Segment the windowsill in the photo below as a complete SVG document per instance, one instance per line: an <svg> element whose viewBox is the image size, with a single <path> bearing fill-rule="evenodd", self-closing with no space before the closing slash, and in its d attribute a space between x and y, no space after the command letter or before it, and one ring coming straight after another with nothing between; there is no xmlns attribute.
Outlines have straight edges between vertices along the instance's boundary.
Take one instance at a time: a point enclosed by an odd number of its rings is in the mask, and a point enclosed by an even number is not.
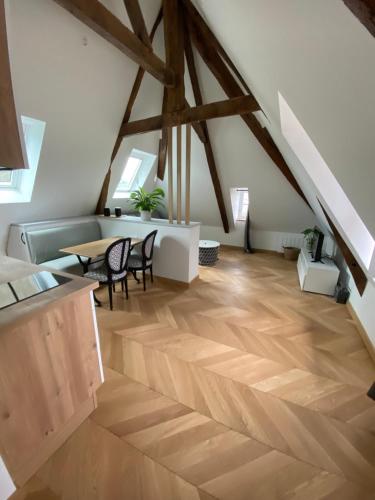
<svg viewBox="0 0 375 500"><path fill-rule="evenodd" d="M191 222L187 226L184 222L184 220L181 224L177 224L177 222L175 219L173 224L170 224L168 219L163 219L153 218L149 221L142 221L140 217L127 215L123 215L119 217L113 216L108 217L103 215L96 215L103 220L118 221L128 222L140 224L150 225L169 226L178 229L188 229L202 224L199 222Z"/></svg>
<svg viewBox="0 0 375 500"><path fill-rule="evenodd" d="M7 189L0 190L0 204L24 203L27 203L31 201L31 192L24 192L23 190L19 189L11 189L7 188Z"/></svg>

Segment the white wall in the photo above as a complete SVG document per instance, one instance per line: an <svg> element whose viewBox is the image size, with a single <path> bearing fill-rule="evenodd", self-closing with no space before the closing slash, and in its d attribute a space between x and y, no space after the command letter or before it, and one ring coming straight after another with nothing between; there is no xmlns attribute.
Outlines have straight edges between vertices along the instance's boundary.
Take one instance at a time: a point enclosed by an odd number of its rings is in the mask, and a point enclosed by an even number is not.
<svg viewBox="0 0 375 500"><path fill-rule="evenodd" d="M51 0L9 0L8 5L8 25L13 83L18 113L45 121L46 129L35 186L31 203L25 204L0 205L0 254L5 251L9 223L59 217L88 214L94 211L116 137L138 66L115 48ZM155 104L161 100L161 85L148 76L141 90L141 101L146 110L156 111ZM148 26L152 24L159 7L158 2L144 0L142 4ZM106 0L106 5L118 14L124 16L125 10L122 0ZM157 139L156 134L147 136L147 147L156 153ZM87 40L87 46L82 45L84 36ZM136 148L138 143L136 137L133 143ZM138 136L141 144L146 140ZM116 168L123 167L120 160Z"/></svg>

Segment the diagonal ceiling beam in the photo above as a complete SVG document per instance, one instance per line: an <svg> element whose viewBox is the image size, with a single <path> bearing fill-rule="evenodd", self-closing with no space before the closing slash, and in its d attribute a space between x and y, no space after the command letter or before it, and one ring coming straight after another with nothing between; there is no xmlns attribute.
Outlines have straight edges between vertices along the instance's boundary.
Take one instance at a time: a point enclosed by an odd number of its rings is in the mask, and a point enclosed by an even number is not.
<svg viewBox="0 0 375 500"><path fill-rule="evenodd" d="M194 107L187 108L183 110L156 116L123 124L120 131L120 135L126 136L149 132L161 129L164 127L172 127L188 123L197 122L204 120L212 119L247 113L252 111L256 105L252 96L243 96L235 98Z"/></svg>
<svg viewBox="0 0 375 500"><path fill-rule="evenodd" d="M102 186L95 212L97 214L102 214L108 197L108 193L111 175L111 167L121 145L123 137L118 133L111 156L109 167ZM122 122L122 125L129 121L134 104L140 88L145 72L144 68L139 67L130 95L124 115ZM162 8L160 9L149 36L151 44L153 40L157 29L162 19Z"/></svg>
<svg viewBox="0 0 375 500"><path fill-rule="evenodd" d="M211 31L206 29L207 25L190 0L182 0L185 6L185 11L191 37L201 56L219 83L226 94L231 98L245 95L226 64L221 57L216 48L218 42ZM241 116L265 151L270 157L295 190L304 200L308 205L308 201L279 150L273 140L267 129L262 127L256 117L252 114L246 114ZM261 109L258 103L258 110Z"/></svg>
<svg viewBox="0 0 375 500"><path fill-rule="evenodd" d="M6 25L4 0L0 0L0 167L15 169L24 169L25 165L19 132L15 105L12 84L9 58Z"/></svg>
<svg viewBox="0 0 375 500"><path fill-rule="evenodd" d="M152 50L152 46L147 30L144 19L138 0L124 0L124 2L128 15L130 21L134 32L141 41Z"/></svg>
<svg viewBox="0 0 375 500"><path fill-rule="evenodd" d="M359 20L375 38L375 0L343 0L346 5Z"/></svg>
<svg viewBox="0 0 375 500"><path fill-rule="evenodd" d="M76 17L112 44L138 64L166 86L174 86L174 72L169 68L167 68L163 61L152 52L147 46L142 43L136 35L132 32L98 0L53 0L58 4L70 12Z"/></svg>
<svg viewBox="0 0 375 500"><path fill-rule="evenodd" d="M337 244L352 275L357 287L359 294L362 296L366 287L368 279L357 260L343 238L325 209L319 199L318 201L321 207L331 229Z"/></svg>
<svg viewBox="0 0 375 500"><path fill-rule="evenodd" d="M217 202L225 233L229 233L229 224L225 204L220 181L218 174L217 168L206 121L202 121L201 123L206 140L204 143L205 152ZM194 56L189 35L186 28L185 35L185 54L191 82L196 105L200 106L203 104L203 100L200 87L194 59Z"/></svg>

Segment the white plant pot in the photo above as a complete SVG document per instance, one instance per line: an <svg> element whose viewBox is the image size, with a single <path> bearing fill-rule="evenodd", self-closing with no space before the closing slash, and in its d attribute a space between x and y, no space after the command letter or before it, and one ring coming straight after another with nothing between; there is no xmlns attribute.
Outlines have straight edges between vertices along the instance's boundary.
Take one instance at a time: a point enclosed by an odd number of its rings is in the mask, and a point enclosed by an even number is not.
<svg viewBox="0 0 375 500"><path fill-rule="evenodd" d="M148 211L141 210L140 212L141 220L144 221L150 221L151 219L151 213L152 212Z"/></svg>

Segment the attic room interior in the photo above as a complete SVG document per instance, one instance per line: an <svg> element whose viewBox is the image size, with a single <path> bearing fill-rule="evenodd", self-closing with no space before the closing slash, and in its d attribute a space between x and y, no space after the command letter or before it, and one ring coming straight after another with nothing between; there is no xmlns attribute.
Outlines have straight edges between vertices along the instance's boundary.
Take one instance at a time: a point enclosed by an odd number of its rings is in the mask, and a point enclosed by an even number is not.
<svg viewBox="0 0 375 500"><path fill-rule="evenodd" d="M375 0L0 0L0 500L324 500L373 500L375 488L375 128Z"/></svg>

